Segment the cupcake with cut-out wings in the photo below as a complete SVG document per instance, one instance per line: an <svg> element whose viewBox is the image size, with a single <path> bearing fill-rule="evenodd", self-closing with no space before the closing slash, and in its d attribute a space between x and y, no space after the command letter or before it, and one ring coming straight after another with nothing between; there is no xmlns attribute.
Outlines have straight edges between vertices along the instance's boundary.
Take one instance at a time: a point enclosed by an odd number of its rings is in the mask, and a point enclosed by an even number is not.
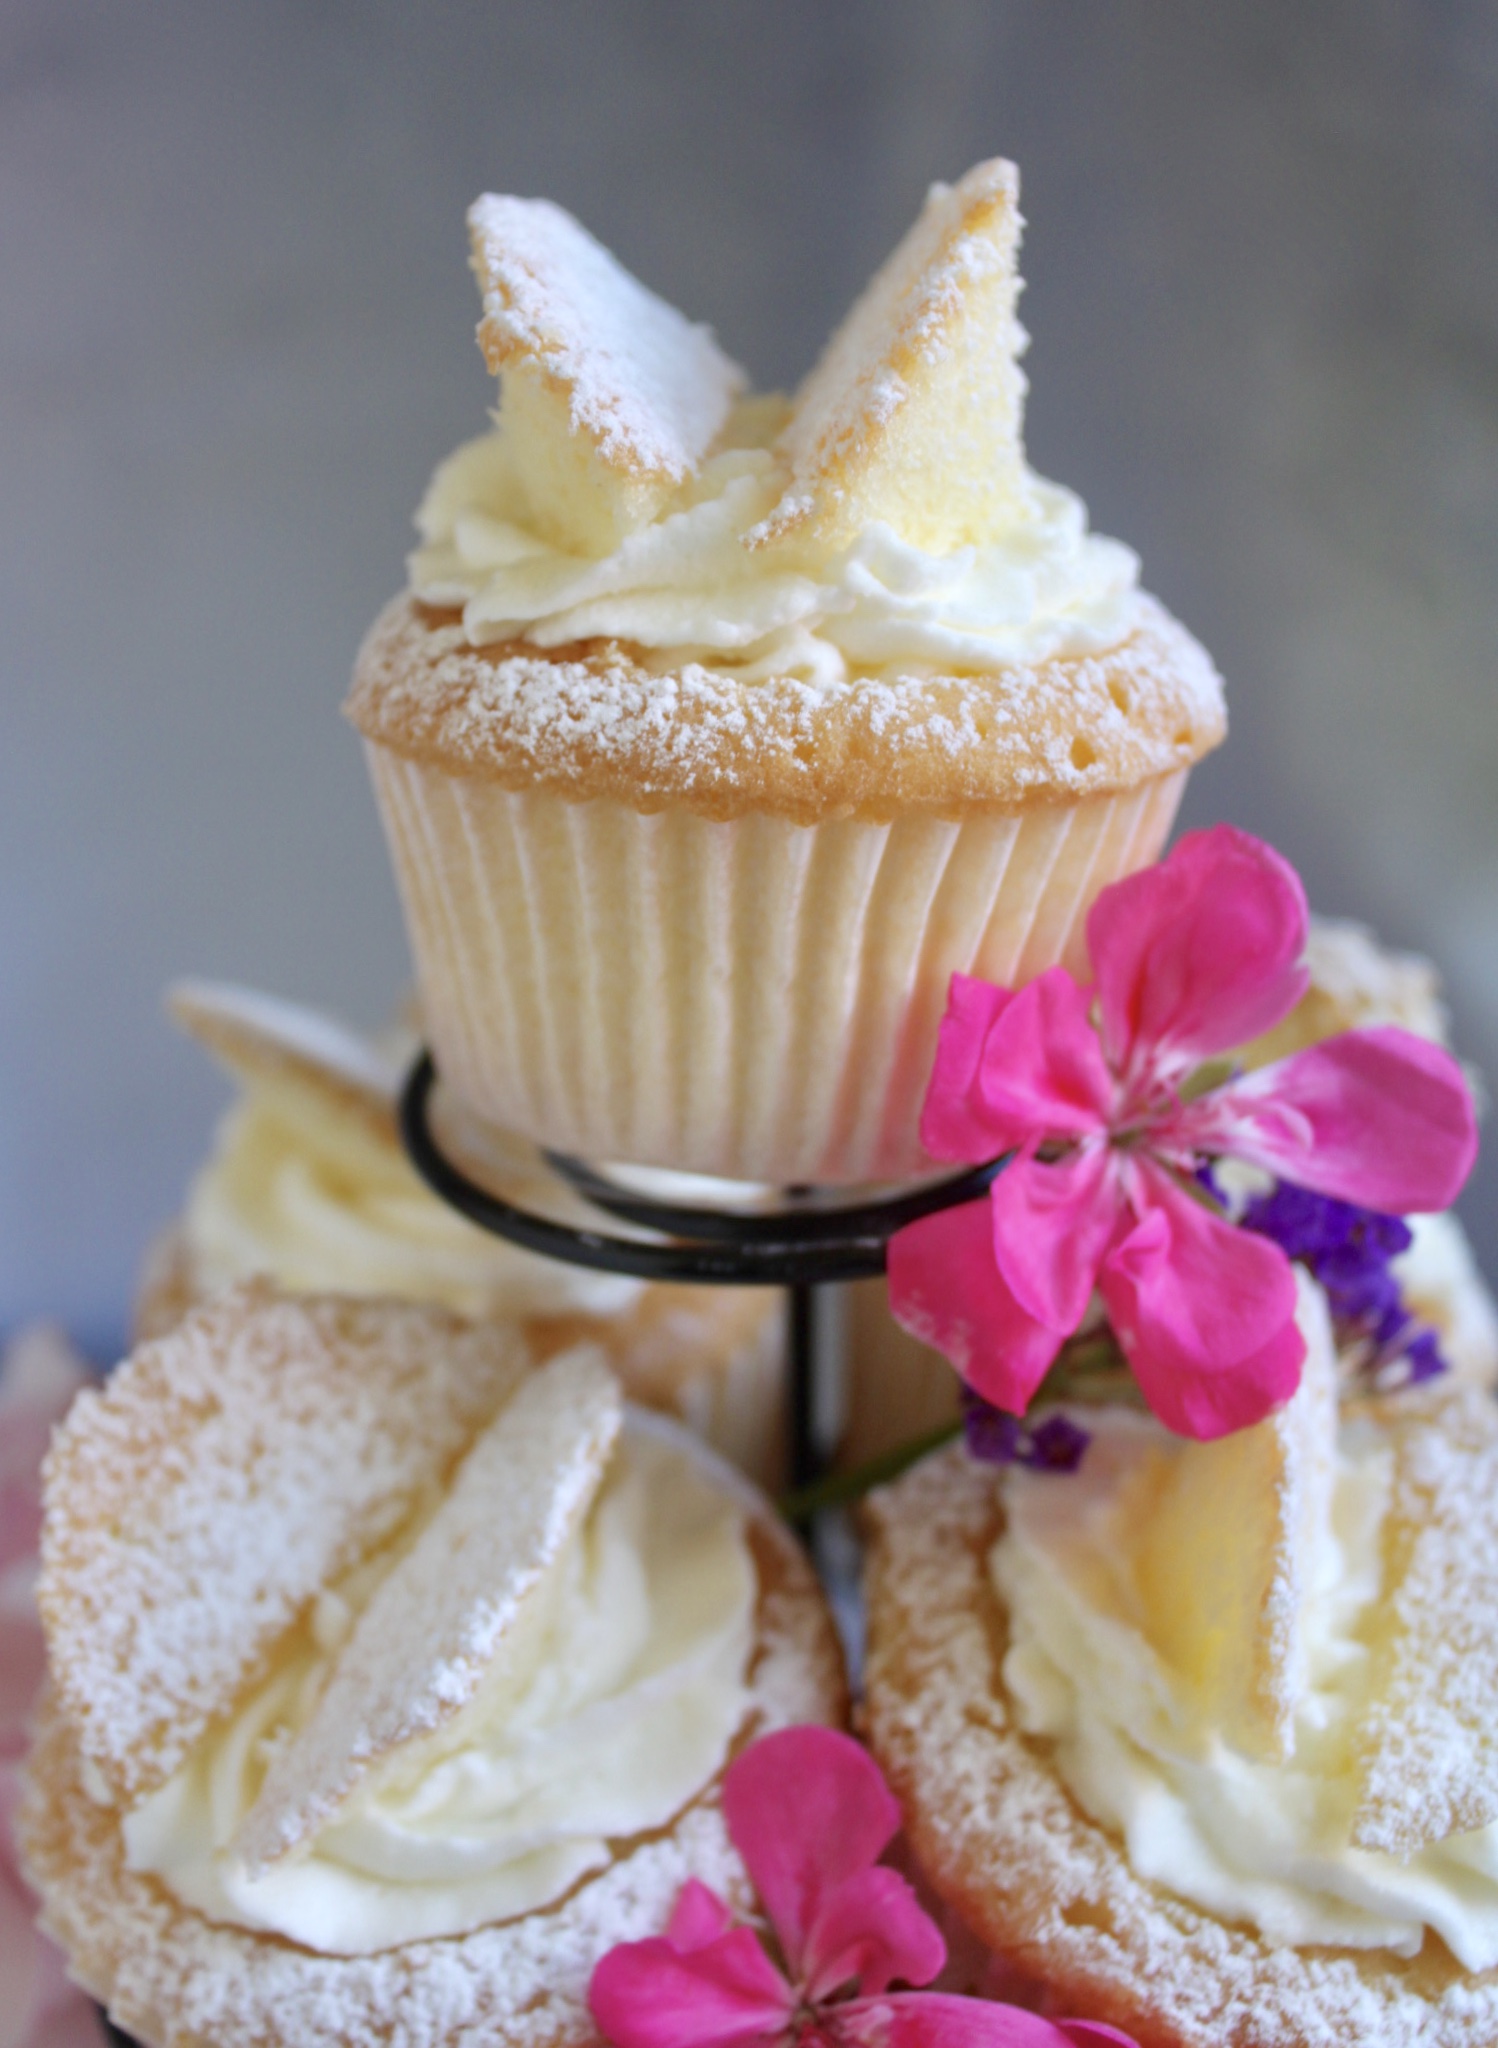
<svg viewBox="0 0 1498 2048"><path fill-rule="evenodd" d="M436 1309L326 1297L289 1300L254 1282L205 1304L76 1403L48 1460L39 1598L51 1669L18 1826L24 1862L75 1977L150 2048L354 2048L435 2048L482 2039L501 2048L598 2048L586 2001L591 1970L612 1946L658 1933L688 1878L746 1907L753 1895L721 1812L724 1767L755 1736L785 1724L841 1722L847 1699L833 1624L807 1561L766 1498L678 1427L626 1407L599 1351L581 1346L538 1365L514 1327L466 1325Z"/></svg>
<svg viewBox="0 0 1498 2048"><path fill-rule="evenodd" d="M951 972L962 969L1010 987L1082 954L1084 913L1100 887L1159 854L1191 763L1223 736L1221 684L1200 646L1139 588L1130 551L1089 533L1079 500L1028 469L1021 439L1018 176L997 160L933 190L919 219L864 292L794 401L753 397L712 338L650 293L556 206L487 196L469 216L484 310L479 340L503 387L496 429L441 466L422 505L409 591L383 613L362 650L348 711L365 738L412 939L425 1016L443 1079L488 1122L581 1154L779 1183L855 1181L922 1169L917 1116Z"/></svg>
<svg viewBox="0 0 1498 2048"><path fill-rule="evenodd" d="M1309 1348L1298 1394L1255 1427L1208 1444L1174 1437L1141 1410L1076 1410L1092 1439L1068 1475L978 1463L959 1446L919 1467L870 1504L868 1738L904 1806L913 1859L927 1882L991 1959L970 1958L973 1977L1108 2019L1149 2048L1303 2048L1339 2040L1380 2048L1485 2048L1498 2037L1498 1751L1491 1710L1498 1674L1498 1410L1487 1390L1453 1381L1339 1404L1331 1320L1320 1288L1301 1276L1299 1323Z"/></svg>

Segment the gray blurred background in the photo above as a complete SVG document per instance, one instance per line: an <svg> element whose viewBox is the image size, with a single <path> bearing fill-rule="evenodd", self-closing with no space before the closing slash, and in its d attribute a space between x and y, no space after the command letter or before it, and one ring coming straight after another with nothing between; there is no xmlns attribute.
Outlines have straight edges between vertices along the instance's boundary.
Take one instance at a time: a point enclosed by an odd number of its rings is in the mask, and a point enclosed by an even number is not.
<svg viewBox="0 0 1498 2048"><path fill-rule="evenodd" d="M1229 682L1232 740L1192 781L1188 821L1227 817L1272 839L1303 868L1315 903L1433 954L1448 978L1460 1047L1498 1076L1498 8L1456 0L1013 0L764 0L762 5L586 0L410 5L2 0L0 56L0 1326L52 1313L100 1355L119 1342L141 1247L177 1204L227 1090L160 1016L160 989L184 971L237 978L378 1023L403 985L405 946L356 742L336 712L362 628L401 580L411 512L434 461L481 426L492 391L475 348L462 212L482 188L556 197L768 383L793 381L934 179L1001 152L1023 169L1033 460L1086 495L1098 527L1138 547L1149 583L1212 647ZM1498 1147L1465 1206L1490 1272L1498 1268Z"/></svg>

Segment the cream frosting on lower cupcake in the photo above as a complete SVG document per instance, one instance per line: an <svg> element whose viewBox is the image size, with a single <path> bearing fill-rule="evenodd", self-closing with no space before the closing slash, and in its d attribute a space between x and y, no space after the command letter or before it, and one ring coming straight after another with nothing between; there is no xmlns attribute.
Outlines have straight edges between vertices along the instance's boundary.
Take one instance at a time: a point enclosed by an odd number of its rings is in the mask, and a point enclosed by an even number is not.
<svg viewBox="0 0 1498 2048"><path fill-rule="evenodd" d="M337 1114L272 1080L248 1084L244 1098L228 1111L216 1135L212 1155L191 1185L182 1222L199 1285L205 1292L261 1272L292 1291L332 1290L435 1302L470 1317L502 1312L518 1316L611 1315L638 1301L645 1283L537 1257L481 1231L432 1195L395 1143L349 1114Z"/></svg>
<svg viewBox="0 0 1498 2048"><path fill-rule="evenodd" d="M252 1878L228 1845L258 1794L268 1755L302 1724L367 1589L354 1585L321 1596L304 1636L284 1648L270 1677L199 1745L182 1769L123 1817L128 1866L157 1876L182 1901L212 1920L280 1934L322 1954L365 1954L413 1940L453 1935L544 1907L610 1858L609 1841L643 1835L667 1823L720 1770L747 1708L744 1675L753 1635L756 1585L740 1502L707 1482L682 1448L635 1429L626 1438L590 1515L549 1570L541 1596L487 1675L480 1693L441 1734L405 1747L299 1855Z"/></svg>
<svg viewBox="0 0 1498 2048"><path fill-rule="evenodd" d="M1351 1834L1360 1792L1354 1731L1372 1675L1366 1623L1386 1593L1380 1537L1392 1486L1393 1453L1381 1431L1353 1420L1342 1427L1330 1523L1320 1532L1303 1638L1307 1682L1296 1709L1292 1755L1279 1763L1246 1756L1203 1718L1189 1685L1152 1641L1150 1610L1132 1573L1126 1502L1162 1441L1159 1426L1144 1418L1106 1410L1085 1417L1093 1439L1079 1471L1064 1483L1016 1469L1004 1481L1006 1526L989 1559L994 1583L1007 1608L1011 1640L1002 1671L1020 1727L1054 1743L1055 1769L1086 1813L1122 1836L1132 1869L1226 1920L1247 1921L1276 1943L1381 1948L1412 1956L1432 1927L1466 1968L1479 1972L1498 1964L1498 1824L1432 1842L1407 1860L1352 1845Z"/></svg>

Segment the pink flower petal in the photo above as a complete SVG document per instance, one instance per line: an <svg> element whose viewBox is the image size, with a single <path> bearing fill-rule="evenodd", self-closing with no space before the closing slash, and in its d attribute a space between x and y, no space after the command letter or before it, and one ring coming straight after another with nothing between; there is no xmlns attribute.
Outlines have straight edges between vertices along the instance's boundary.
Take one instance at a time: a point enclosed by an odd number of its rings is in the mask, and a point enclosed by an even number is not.
<svg viewBox="0 0 1498 2048"><path fill-rule="evenodd" d="M1061 1335L1022 1310L995 1262L992 1202L988 1197L929 1216L897 1232L889 1241L887 1267L891 1313L916 1338L942 1352L971 1386L994 1405L1021 1415L1061 1345Z"/></svg>
<svg viewBox="0 0 1498 2048"><path fill-rule="evenodd" d="M1189 1105L1178 1120L1206 1149L1225 1150L1317 1192L1396 1215L1449 1208L1472 1169L1478 1145L1474 1105L1459 1064L1444 1049L1397 1026L1379 1026L1341 1034L1281 1060Z"/></svg>
<svg viewBox="0 0 1498 2048"><path fill-rule="evenodd" d="M1011 1162L991 1185L990 1196L994 1253L999 1272L1022 1310L1047 1328L1066 1336L1078 1327L1096 1286L1099 1267L1127 1214L1114 1153L1107 1145L1084 1146L1051 1163L1024 1156Z"/></svg>
<svg viewBox="0 0 1498 2048"><path fill-rule="evenodd" d="M730 1909L718 1895L696 1878L689 1878L681 1889L664 1937L678 1951L688 1953L705 1947L732 1927L733 1917Z"/></svg>
<svg viewBox="0 0 1498 2048"><path fill-rule="evenodd" d="M1137 1085L1148 1073L1173 1078L1197 1063L1248 1041L1280 1020L1300 998L1309 977L1297 964L1305 944L1308 915L1304 892L1294 869L1268 845L1232 827L1221 825L1183 836L1165 860L1102 890L1088 917L1087 937L1100 1005L1104 1048L1116 1072Z"/></svg>
<svg viewBox="0 0 1498 2048"><path fill-rule="evenodd" d="M804 1979L806 1942L818 1917L837 1888L874 1863L900 1827L900 1810L871 1755L850 1737L826 1727L797 1726L773 1733L748 1746L733 1762L724 1778L723 1807L728 1829L779 1936L788 1965L798 1981Z"/></svg>
<svg viewBox="0 0 1498 2048"><path fill-rule="evenodd" d="M1063 967L1052 967L1017 992L993 1022L983 1046L976 1090L983 1100L986 1128L1000 1140L995 1150L1007 1150L1039 1137L1075 1138L1104 1129L1113 1107L1116 1090L1089 1015L1091 996Z"/></svg>
<svg viewBox="0 0 1498 2048"><path fill-rule="evenodd" d="M617 1945L601 1959L590 1978L588 2006L603 2035L618 2048L754 2048L780 2040L794 2006L792 1991L749 1929L737 1928L686 1954L661 1937Z"/></svg>
<svg viewBox="0 0 1498 2048"><path fill-rule="evenodd" d="M957 972L950 979L947 1008L939 1028L937 1052L922 1111L920 1134L922 1146L933 1158L972 1163L994 1157L1006 1147L999 1133L991 1129L976 1085L989 1028L1012 998L1009 990Z"/></svg>
<svg viewBox="0 0 1498 2048"><path fill-rule="evenodd" d="M804 1954L804 1996L815 2002L853 1985L864 1994L883 1993L896 1980L919 1987L936 1976L946 1961L946 1943L934 1923L917 1902L912 1886L892 1868L878 1866L858 1871L827 1896L808 1933Z"/></svg>
<svg viewBox="0 0 1498 2048"><path fill-rule="evenodd" d="M1160 1167L1141 1159L1134 1166L1140 1223L1104 1261L1099 1283L1110 1321L1149 1406L1167 1427L1184 1436L1206 1441L1256 1423L1296 1391L1305 1348L1295 1321L1296 1289L1289 1261L1269 1240L1232 1227L1191 1198Z"/></svg>
<svg viewBox="0 0 1498 2048"><path fill-rule="evenodd" d="M1010 2005L952 1995L917 1991L862 2000L834 2010L835 2025L830 2038L851 2048L1071 2048L1071 2044L1116 2043L1122 2048L1136 2048L1130 2037L1094 2023L1058 2022ZM1073 2033L1077 2026L1087 2026L1087 2033Z"/></svg>

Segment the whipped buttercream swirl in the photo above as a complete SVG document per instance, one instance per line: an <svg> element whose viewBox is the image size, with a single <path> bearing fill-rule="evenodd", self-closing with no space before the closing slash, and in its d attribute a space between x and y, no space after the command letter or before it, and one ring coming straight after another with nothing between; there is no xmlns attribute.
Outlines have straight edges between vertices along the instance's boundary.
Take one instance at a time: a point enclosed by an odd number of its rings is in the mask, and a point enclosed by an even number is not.
<svg viewBox="0 0 1498 2048"><path fill-rule="evenodd" d="M320 1953L364 1954L420 1939L455 1935L545 1906L610 1859L610 1844L666 1825L719 1771L748 1706L745 1679L753 1638L756 1585L741 1497L713 1484L661 1426L636 1419L626 1432L597 1501L502 1647L474 1699L439 1732L401 1747L372 1773L312 1842L252 1880L230 1846L261 1785L269 1754L304 1722L358 1608L370 1592L369 1572L322 1598L308 1626L266 1681L175 1775L124 1818L128 1864L158 1876L179 1899L212 1920L275 1933Z"/></svg>
<svg viewBox="0 0 1498 2048"><path fill-rule="evenodd" d="M1085 506L1068 490L1027 473L1012 528L992 544L935 556L908 544L884 523L872 524L847 547L834 548L794 534L758 547L749 539L781 500L786 472L767 446L732 444L764 436L764 400L738 414L743 429L698 469L660 515L599 560L568 552L538 532L525 478L501 427L457 450L436 472L416 517L422 543L409 560L412 591L427 603L461 608L466 632L475 645L517 640L544 649L597 638L626 642L645 666L720 668L747 682L790 676L814 688L832 688L854 675L957 674L1104 651L1129 636L1138 614L1137 559L1126 545L1088 533Z"/></svg>
<svg viewBox="0 0 1498 2048"><path fill-rule="evenodd" d="M633 1305L644 1283L619 1275L595 1273L531 1255L488 1236L437 1200L419 1179L392 1134L385 1136L366 1119L306 1089L268 1079L251 1083L219 1128L212 1158L192 1183L183 1226L197 1284L207 1290L263 1273L288 1290L394 1296L439 1304L459 1314L481 1318L501 1310L508 1315L613 1314Z"/></svg>
<svg viewBox="0 0 1498 2048"><path fill-rule="evenodd" d="M989 1564L1011 1624L1003 1676L1022 1729L1054 1740L1057 1772L1088 1815L1122 1836L1133 1871L1227 1920L1247 1920L1273 1942L1380 1947L1411 1956L1432 1928L1467 1969L1498 1965L1498 1825L1451 1837L1403 1861L1350 1844L1358 1787L1352 1738L1371 1673L1360 1624L1383 1591L1380 1533L1391 1490L1391 1451L1371 1425L1343 1422L1331 1519L1314 1560L1304 1623L1305 1675L1287 1761L1252 1760L1204 1723L1187 1686L1150 1640L1150 1618L1133 1573L1125 1503L1161 1439L1157 1425L1124 1413L1087 1415L1093 1441L1081 1471L1063 1481L1015 1470L1005 1476L1007 1526Z"/></svg>

